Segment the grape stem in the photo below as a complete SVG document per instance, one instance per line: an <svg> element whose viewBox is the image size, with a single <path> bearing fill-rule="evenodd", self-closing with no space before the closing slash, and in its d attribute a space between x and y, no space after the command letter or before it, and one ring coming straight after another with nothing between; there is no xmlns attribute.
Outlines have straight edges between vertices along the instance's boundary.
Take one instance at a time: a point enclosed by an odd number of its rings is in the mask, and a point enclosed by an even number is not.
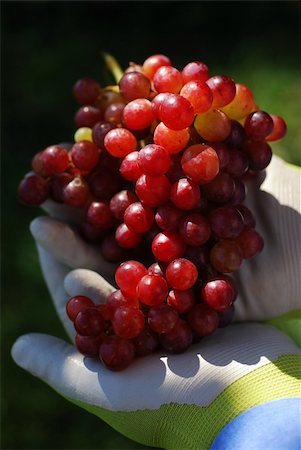
<svg viewBox="0 0 301 450"><path fill-rule="evenodd" d="M107 91L115 92L117 94L121 93L120 92L119 87L118 85L111 85L107 86L102 90Z"/></svg>
<svg viewBox="0 0 301 450"><path fill-rule="evenodd" d="M115 58L111 55L109 53L103 52L102 51L102 55L106 64L106 66L108 69L112 74L116 82L117 84L123 75L123 72L119 64Z"/></svg>

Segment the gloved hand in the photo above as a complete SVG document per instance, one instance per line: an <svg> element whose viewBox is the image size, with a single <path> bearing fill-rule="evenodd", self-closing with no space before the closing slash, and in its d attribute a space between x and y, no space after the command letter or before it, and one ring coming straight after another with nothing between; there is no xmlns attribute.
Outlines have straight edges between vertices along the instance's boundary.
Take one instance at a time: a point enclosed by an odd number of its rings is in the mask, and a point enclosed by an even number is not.
<svg viewBox="0 0 301 450"><path fill-rule="evenodd" d="M249 448L298 448L298 407L299 409L301 352L290 338L269 325L249 323L231 325L202 340L182 355L155 354L137 360L122 373L112 373L96 361L83 357L73 347L56 338L39 334L29 334L18 339L11 351L17 364L41 378L68 399L100 417L125 435L144 444L166 448L185 449L221 448L228 449ZM300 201L299 196L300 174L274 156L261 192L253 186L247 196L257 219L257 228L265 239L266 249L254 262L245 262L238 275L241 295L237 302L237 320L248 321L272 319L280 328L290 326L295 322L296 310L300 308L299 287L297 272L300 265L300 237L298 233L300 222ZM113 288L96 272L80 269L69 272L70 268L84 267L98 271L108 278L112 276L113 267L109 264L104 265L96 249L84 243L68 225L51 218L39 218L32 223L32 232L37 241L43 273L61 319L70 337L74 337L73 324L66 318L65 304L68 297L79 293L90 296L94 301L102 302ZM54 215L60 218L60 212Z"/></svg>

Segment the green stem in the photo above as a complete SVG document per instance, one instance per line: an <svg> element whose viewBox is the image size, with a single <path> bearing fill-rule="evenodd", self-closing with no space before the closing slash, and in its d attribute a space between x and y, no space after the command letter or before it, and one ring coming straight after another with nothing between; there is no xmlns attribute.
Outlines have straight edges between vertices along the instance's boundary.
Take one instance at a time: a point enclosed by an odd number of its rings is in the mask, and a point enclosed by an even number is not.
<svg viewBox="0 0 301 450"><path fill-rule="evenodd" d="M113 56L108 53L102 52L102 56L103 56L105 62L108 69L112 74L116 82L117 84L123 75L123 72L120 66L117 61Z"/></svg>

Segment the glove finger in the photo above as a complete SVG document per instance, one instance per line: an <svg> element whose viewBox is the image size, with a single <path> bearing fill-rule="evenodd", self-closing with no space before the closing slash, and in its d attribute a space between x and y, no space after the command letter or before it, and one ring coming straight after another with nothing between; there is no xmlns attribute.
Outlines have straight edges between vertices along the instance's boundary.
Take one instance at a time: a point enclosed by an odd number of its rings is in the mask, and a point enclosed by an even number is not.
<svg viewBox="0 0 301 450"><path fill-rule="evenodd" d="M122 372L110 372L95 359L87 358L77 352L75 348L54 337L38 334L31 334L20 337L13 346L12 355L17 364L42 379L56 390L70 399L110 410L121 411L133 411L147 409L159 409L161 405L173 402L181 404L195 404L206 407L228 386L246 375L284 355L301 355L300 351L288 337L270 326L258 324L242 324L230 326L192 346L182 355L167 355L162 352L155 353L147 357L136 359L132 365Z"/></svg>
<svg viewBox="0 0 301 450"><path fill-rule="evenodd" d="M84 210L79 208L75 208L67 205L61 204L56 202L51 199L47 199L41 206L42 209L55 219L71 224L78 224L82 222L84 218Z"/></svg>
<svg viewBox="0 0 301 450"><path fill-rule="evenodd" d="M102 257L99 248L95 246L85 243L78 233L67 224L46 216L42 216L33 220L30 226L31 233L37 242L54 257L63 264L73 269L80 268L85 268L97 271L110 281L114 279L114 273L115 265L107 262Z"/></svg>
<svg viewBox="0 0 301 450"><path fill-rule="evenodd" d="M265 242L265 246L261 254L250 260L245 260L242 267L234 277L238 280L239 290L239 298L236 303L236 320L249 321L258 321L267 320L297 309L301 307L299 281L301 270L301 201L300 196L301 188L301 172L292 168L278 157L273 156L271 163L267 170L267 175L259 191L257 185L249 184L248 194L246 198L246 204L256 216L256 228L262 236Z"/></svg>
<svg viewBox="0 0 301 450"><path fill-rule="evenodd" d="M69 337L74 341L75 333L74 327L72 323L69 319L66 313L66 303L69 297L64 288L64 280L70 269L65 265L59 262L43 248L39 245L37 245L41 269L56 310L59 317Z"/></svg>
<svg viewBox="0 0 301 450"><path fill-rule="evenodd" d="M65 289L70 296L74 296L79 294L84 295L92 299L96 304L104 303L109 295L117 289L107 282L102 276L97 273L90 270L84 269L77 269L68 273L64 281Z"/></svg>
<svg viewBox="0 0 301 450"><path fill-rule="evenodd" d="M114 374L106 369L96 360L90 358L86 358L77 351L75 347L58 338L40 333L31 333L22 336L17 339L12 348L11 354L16 364L28 371L33 375L41 379L63 395L72 400L78 400L90 404L101 406L105 404L108 408L110 404L109 399L106 399L99 380L104 376L108 382L111 376L116 376L122 378L122 374Z"/></svg>

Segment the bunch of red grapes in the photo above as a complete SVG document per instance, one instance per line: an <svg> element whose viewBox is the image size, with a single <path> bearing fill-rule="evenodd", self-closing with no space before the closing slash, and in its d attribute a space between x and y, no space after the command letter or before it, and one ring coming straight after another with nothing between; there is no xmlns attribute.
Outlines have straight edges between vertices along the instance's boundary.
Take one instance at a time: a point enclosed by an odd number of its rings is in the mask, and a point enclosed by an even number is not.
<svg viewBox="0 0 301 450"><path fill-rule="evenodd" d="M255 229L255 220L251 211L243 204L246 194L245 181L267 167L273 155L268 141L280 140L286 133L286 125L281 117L261 111L254 101L251 90L243 84L238 84L226 75L210 76L206 64L198 61L189 63L180 72L165 55L155 55L146 59L143 65L131 64L116 86L101 87L95 79L85 78L78 81L73 90L75 98L81 106L74 117L77 128L74 145L52 145L36 154L32 161L33 172L21 181L18 191L19 199L27 205L41 205L47 198L83 210L85 217L79 228L83 238L98 245L100 253L105 260L119 264L115 272L115 279L119 289L112 293L104 305L95 305L90 298L80 295L70 298L66 312L77 330L76 343L78 350L87 356L99 358L110 370L121 370L127 367L135 357L150 354L160 347L171 353L183 352L193 343L232 322L237 291L235 282L228 274L238 270L244 259L252 258L263 249L263 239Z"/></svg>

